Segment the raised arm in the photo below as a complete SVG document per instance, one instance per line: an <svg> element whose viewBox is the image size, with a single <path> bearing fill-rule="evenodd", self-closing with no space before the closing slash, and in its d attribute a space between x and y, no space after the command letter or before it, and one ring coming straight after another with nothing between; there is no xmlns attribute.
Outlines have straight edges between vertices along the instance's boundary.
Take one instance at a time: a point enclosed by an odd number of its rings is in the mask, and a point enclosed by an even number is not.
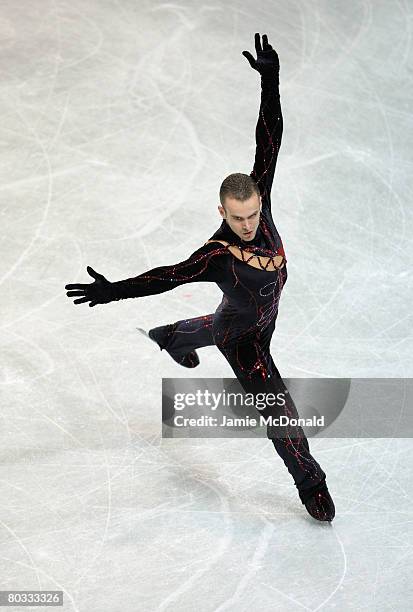
<svg viewBox="0 0 413 612"><path fill-rule="evenodd" d="M224 262L227 256L225 247L214 244L206 244L201 247L187 259L176 264L158 267L137 276L114 282L110 282L101 274L95 271L88 265L87 272L96 280L92 283L86 284L70 284L65 286L68 297L81 296L74 301L74 305L89 302L89 306L93 306L123 299L159 294L171 290L180 285L193 282L219 282L222 278Z"/></svg>
<svg viewBox="0 0 413 612"><path fill-rule="evenodd" d="M263 206L271 209L271 201L270 196L279 149L281 145L283 126L283 119L281 110L279 90L279 60L276 52L268 42L267 35L263 35L263 45L261 49L260 35L255 33L255 47L257 55L256 61L249 52L244 51L243 55L247 58L252 68L259 72L261 79L261 99L258 119L256 127L256 149L254 166L250 176L257 182L262 198Z"/></svg>

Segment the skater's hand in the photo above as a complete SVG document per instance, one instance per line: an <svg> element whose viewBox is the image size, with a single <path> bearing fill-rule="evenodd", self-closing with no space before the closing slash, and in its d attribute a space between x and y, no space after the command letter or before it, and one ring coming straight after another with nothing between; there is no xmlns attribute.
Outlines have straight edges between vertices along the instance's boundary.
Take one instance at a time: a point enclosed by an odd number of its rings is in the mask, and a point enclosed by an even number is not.
<svg viewBox="0 0 413 612"><path fill-rule="evenodd" d="M96 280L92 283L88 284L69 284L65 286L65 289L70 290L66 292L68 297L81 296L81 298L74 300L74 304L79 304L90 301L89 306L92 307L98 304L103 304L111 302L114 298L111 290L112 284L103 275L96 272L89 266L87 266L87 272Z"/></svg>
<svg viewBox="0 0 413 612"><path fill-rule="evenodd" d="M249 51L243 51L242 53L248 60L252 68L258 71L263 76L278 74L280 68L278 55L277 53L268 42L266 33L262 36L263 48L261 48L260 34L255 32L255 47L257 55L257 59L254 58Z"/></svg>

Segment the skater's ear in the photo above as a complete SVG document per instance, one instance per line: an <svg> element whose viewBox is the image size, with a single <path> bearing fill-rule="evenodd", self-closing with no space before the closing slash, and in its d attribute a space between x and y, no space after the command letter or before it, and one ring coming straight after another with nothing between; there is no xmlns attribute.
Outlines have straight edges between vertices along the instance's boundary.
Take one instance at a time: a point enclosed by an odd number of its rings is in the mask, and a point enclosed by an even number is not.
<svg viewBox="0 0 413 612"><path fill-rule="evenodd" d="M219 212L221 216L221 217L225 219L226 217L226 212L224 208L220 203L218 206L218 208Z"/></svg>

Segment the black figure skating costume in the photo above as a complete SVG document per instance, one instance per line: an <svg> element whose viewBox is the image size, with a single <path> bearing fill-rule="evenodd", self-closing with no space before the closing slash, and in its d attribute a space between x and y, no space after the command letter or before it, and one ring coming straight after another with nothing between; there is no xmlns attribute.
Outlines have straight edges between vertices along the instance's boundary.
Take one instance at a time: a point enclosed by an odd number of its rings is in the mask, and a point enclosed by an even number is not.
<svg viewBox="0 0 413 612"><path fill-rule="evenodd" d="M91 305L108 301L159 294L184 284L196 282L215 282L224 294L216 312L193 318L176 321L151 330L148 334L177 361L188 367L195 367L199 362L196 349L214 344L226 359L243 388L247 391L285 392L288 399L282 412L269 406L261 412L264 416L286 414L290 417L298 418L296 407L283 382L270 353L270 343L275 327L281 293L287 279L287 261L281 239L273 220L271 209L271 190L283 129L283 120L280 103L278 70L262 70L261 75L261 98L258 121L256 127L256 152L252 175L258 186L262 200L262 208L259 225L254 240L244 241L233 232L225 220L206 243L185 260L175 264L158 267L132 278L110 283L101 275L88 268L89 273L96 278L96 292L83 300L94 299ZM325 474L310 452L307 439L300 426L288 427L283 438L269 426L268 435L293 478L301 499L311 515L320 520L331 520L334 515L334 507L325 483ZM264 48L260 55L275 53L264 36Z"/></svg>

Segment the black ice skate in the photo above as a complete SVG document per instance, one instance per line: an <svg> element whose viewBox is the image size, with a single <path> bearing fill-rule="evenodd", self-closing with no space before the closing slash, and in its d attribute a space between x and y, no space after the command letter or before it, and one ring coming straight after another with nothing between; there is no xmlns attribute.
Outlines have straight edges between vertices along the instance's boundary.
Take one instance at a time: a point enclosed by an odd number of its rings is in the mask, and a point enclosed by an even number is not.
<svg viewBox="0 0 413 612"><path fill-rule="evenodd" d="M310 515L317 520L331 522L335 515L335 508L334 503L329 493L325 480L324 480L313 487L299 492L299 497Z"/></svg>
<svg viewBox="0 0 413 612"><path fill-rule="evenodd" d="M152 329L147 332L140 328L136 328L142 333L148 337L157 344L161 350L165 350L178 364L188 368L193 368L199 365L199 358L195 350L185 354L175 352L171 350L168 350L168 344L174 329L174 324L157 327Z"/></svg>

